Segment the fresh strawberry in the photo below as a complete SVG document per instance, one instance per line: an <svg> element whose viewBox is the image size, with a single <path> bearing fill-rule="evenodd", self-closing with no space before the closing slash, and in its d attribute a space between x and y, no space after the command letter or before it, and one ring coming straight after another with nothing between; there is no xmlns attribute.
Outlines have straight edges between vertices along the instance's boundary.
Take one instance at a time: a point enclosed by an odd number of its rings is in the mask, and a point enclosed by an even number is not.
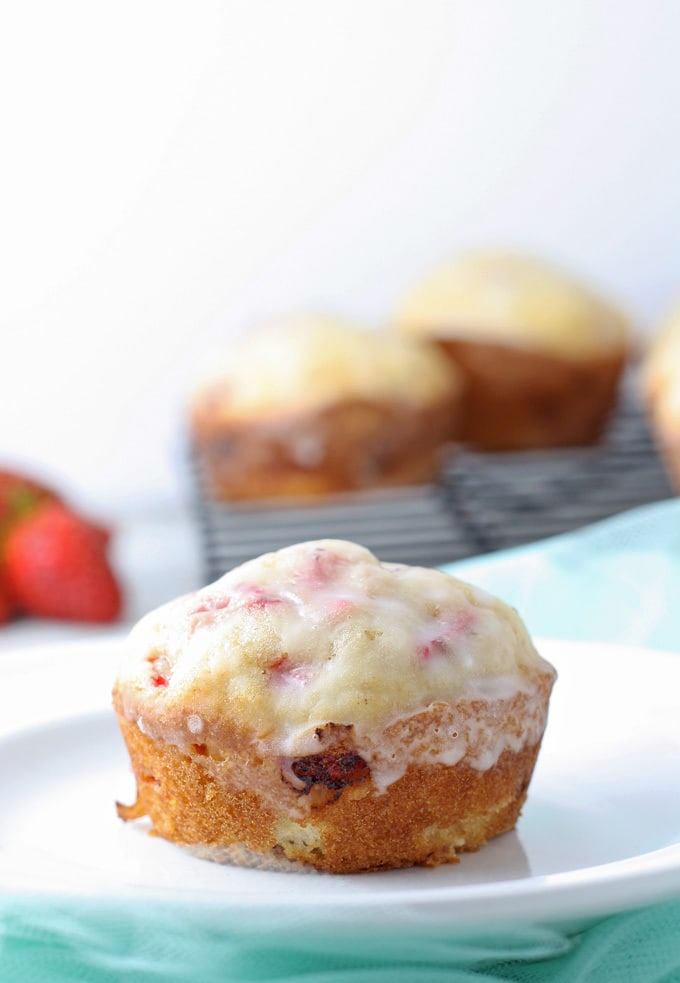
<svg viewBox="0 0 680 983"><path fill-rule="evenodd" d="M27 516L40 504L47 501L56 501L58 497L53 490L31 478L27 476L16 472L0 469L0 549L11 527L18 521Z"/></svg>
<svg viewBox="0 0 680 983"><path fill-rule="evenodd" d="M11 599L19 609L30 615L61 619L94 622L111 622L120 616L122 604L121 590L106 556L106 539L100 527L94 526L78 516L61 503L49 501L38 506L26 517L8 531L5 546L5 578Z"/></svg>
<svg viewBox="0 0 680 983"><path fill-rule="evenodd" d="M0 625L4 624L10 620L12 615L12 606L7 595L0 584Z"/></svg>

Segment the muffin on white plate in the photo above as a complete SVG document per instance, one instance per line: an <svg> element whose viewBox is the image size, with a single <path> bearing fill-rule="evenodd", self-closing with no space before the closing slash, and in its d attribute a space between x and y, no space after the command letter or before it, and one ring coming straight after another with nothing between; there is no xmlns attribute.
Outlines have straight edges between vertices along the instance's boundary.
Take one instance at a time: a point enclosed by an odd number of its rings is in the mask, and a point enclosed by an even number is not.
<svg viewBox="0 0 680 983"><path fill-rule="evenodd" d="M459 852L480 848L489 838L514 828L524 802L544 731L555 671L537 652L517 612L491 596L438 570L382 563L364 547L345 541L325 540L294 545L247 562L198 592L178 599L147 615L131 632L114 685L114 705L138 785L135 805L117 807L123 820L149 817L156 833L208 858L243 863L252 857L339 873L455 862Z"/></svg>
<svg viewBox="0 0 680 983"><path fill-rule="evenodd" d="M582 445L597 442L615 403L620 377L627 358L627 323L618 310L563 272L542 261L520 254L491 251L469 253L430 273L407 294L396 311L395 324L402 334L435 340L463 374L466 391L460 429L461 439L483 450L501 450Z"/></svg>
<svg viewBox="0 0 680 983"><path fill-rule="evenodd" d="M399 338L390 332L365 329L337 319L308 315L273 321L236 340L227 360L193 395L190 408L190 425L193 445L210 497L217 500L306 498L367 489L426 483L437 477L441 454L455 432L461 385L458 372L437 348L423 340Z"/></svg>
<svg viewBox="0 0 680 983"><path fill-rule="evenodd" d="M660 453L676 491L680 494L680 304L671 311L653 338L643 363L642 380L643 396L649 416L653 433Z"/></svg>

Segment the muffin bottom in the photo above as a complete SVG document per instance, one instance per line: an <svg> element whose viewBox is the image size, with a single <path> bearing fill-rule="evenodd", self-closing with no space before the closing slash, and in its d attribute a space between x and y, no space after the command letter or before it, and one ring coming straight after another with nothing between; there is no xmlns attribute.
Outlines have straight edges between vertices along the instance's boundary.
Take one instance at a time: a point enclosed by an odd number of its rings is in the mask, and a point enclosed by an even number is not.
<svg viewBox="0 0 680 983"><path fill-rule="evenodd" d="M602 355L579 359L570 359L499 344L493 344L443 336L436 339L439 345L461 371L465 382L465 394L461 416L460 439L483 450L495 451L587 445L595 443L600 437L616 399L619 380L624 364L623 354Z"/></svg>
<svg viewBox="0 0 680 983"><path fill-rule="evenodd" d="M278 758L250 761L257 781L248 789L234 775L242 775L243 759L235 769L219 767L225 762L206 762L207 748L198 744L196 754L186 754L176 746L151 739L125 718L120 718L121 730L129 752L137 784L137 801L130 807L118 805L119 816L126 820L149 816L154 833L184 846L200 846L200 855L218 858L223 847L244 847L262 857L299 862L322 871L344 873L458 862L457 852L476 850L493 837L514 828L524 802L541 741L515 751L505 750L492 767L482 771L461 762L451 766L440 764L410 764L404 775L382 791L375 787L364 762L347 754L341 781L326 780L297 792L288 786Z"/></svg>
<svg viewBox="0 0 680 983"><path fill-rule="evenodd" d="M193 415L193 438L196 458L210 497L217 500L290 499L324 496L367 489L427 483L436 479L440 468L440 454L455 435L459 402L458 393L423 408L396 401L390 405L359 400L271 420L237 420L221 422L213 418L209 404Z"/></svg>

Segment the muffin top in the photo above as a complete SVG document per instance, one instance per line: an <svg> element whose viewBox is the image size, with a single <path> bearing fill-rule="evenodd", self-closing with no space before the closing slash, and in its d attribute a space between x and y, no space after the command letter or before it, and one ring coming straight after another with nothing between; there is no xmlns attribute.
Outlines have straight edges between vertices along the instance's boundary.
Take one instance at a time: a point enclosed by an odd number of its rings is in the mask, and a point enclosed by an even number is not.
<svg viewBox="0 0 680 983"><path fill-rule="evenodd" d="M197 733L207 723L224 723L242 735L284 752L301 732L331 724L379 729L440 701L453 703L460 698L494 700L532 691L537 672L552 674L552 668L538 655L517 612L486 593L438 570L379 562L369 550L347 541L325 540L294 545L247 562L198 592L173 601L144 617L131 632L119 670L116 688L130 717L144 709L158 720L195 719Z"/></svg>
<svg viewBox="0 0 680 983"><path fill-rule="evenodd" d="M437 269L415 286L401 304L396 314L396 325L405 333L446 337L458 337L498 344L508 344L568 357L587 357L621 351L626 346L627 325L621 314L586 288L544 262L524 255L491 251L471 253Z"/></svg>
<svg viewBox="0 0 680 983"><path fill-rule="evenodd" d="M398 401L418 406L432 404L458 390L459 382L456 371L435 347L415 339L401 338L389 332L365 329L338 319L315 315L305 315L267 323L236 340L227 360L195 393L193 407L203 407L207 400L214 415L225 420L242 417L268 416L277 411L294 412L349 400Z"/></svg>
<svg viewBox="0 0 680 983"><path fill-rule="evenodd" d="M642 383L645 398L653 409L655 417L663 426L674 427L680 426L680 303L670 313L653 339L643 366Z"/></svg>

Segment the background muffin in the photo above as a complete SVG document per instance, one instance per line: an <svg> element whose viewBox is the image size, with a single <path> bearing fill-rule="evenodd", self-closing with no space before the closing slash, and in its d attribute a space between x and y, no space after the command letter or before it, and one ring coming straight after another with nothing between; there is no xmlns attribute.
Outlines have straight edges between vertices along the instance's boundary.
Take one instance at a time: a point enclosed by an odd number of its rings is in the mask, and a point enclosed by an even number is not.
<svg viewBox="0 0 680 983"><path fill-rule="evenodd" d="M391 333L366 330L338 320L314 315L274 322L248 334L235 345L224 368L196 392L191 405L191 429L196 452L212 496L227 499L315 496L366 488L427 482L437 475L440 451L455 431L460 389L459 373L437 349L423 340L399 338Z"/></svg>
<svg viewBox="0 0 680 983"><path fill-rule="evenodd" d="M114 702L137 780L137 803L118 809L124 819L149 815L158 834L218 859L231 847L336 872L454 862L458 851L474 849L514 826L525 798L544 730L554 671L537 653L517 612L490 596L437 570L380 563L368 550L349 542L329 540L299 544L248 562L206 588L149 614L132 632L114 689Z"/></svg>
<svg viewBox="0 0 680 983"><path fill-rule="evenodd" d="M680 493L680 305L671 312L652 342L643 366L642 385L644 398L659 451L665 463L676 490Z"/></svg>
<svg viewBox="0 0 680 983"><path fill-rule="evenodd" d="M544 263L526 256L499 252L471 253L431 273L408 294L396 312L396 323L403 334L434 339L464 375L465 398L461 421L461 438L483 449L495 450L587 444L597 441L615 401L620 375L626 359L626 325L620 313L578 283Z"/></svg>

